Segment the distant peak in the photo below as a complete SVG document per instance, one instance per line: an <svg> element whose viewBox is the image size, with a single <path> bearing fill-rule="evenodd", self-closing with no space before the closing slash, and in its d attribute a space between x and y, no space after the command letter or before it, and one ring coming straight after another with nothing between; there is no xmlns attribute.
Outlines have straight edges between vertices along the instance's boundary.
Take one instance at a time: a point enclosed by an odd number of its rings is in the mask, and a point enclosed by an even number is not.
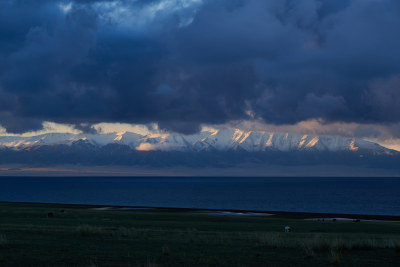
<svg viewBox="0 0 400 267"><path fill-rule="evenodd" d="M212 130L211 136L217 135L219 132L219 130L214 130L213 132Z"/></svg>
<svg viewBox="0 0 400 267"><path fill-rule="evenodd" d="M272 140L274 136L274 135L272 132L269 136L269 138L266 143L266 144L267 147L271 147L272 145Z"/></svg>
<svg viewBox="0 0 400 267"><path fill-rule="evenodd" d="M302 148L305 143L308 136L309 135L303 135L303 136L299 143L298 148L298 149Z"/></svg>
<svg viewBox="0 0 400 267"><path fill-rule="evenodd" d="M355 152L358 151L359 147L357 147L355 146L355 142L356 141L352 140L349 146L349 148L350 150Z"/></svg>
<svg viewBox="0 0 400 267"><path fill-rule="evenodd" d="M127 133L127 131L121 131L119 132L115 132L115 134L119 136L123 135Z"/></svg>
<svg viewBox="0 0 400 267"><path fill-rule="evenodd" d="M239 144L243 143L250 135L252 132L250 131L248 132L246 132L241 140L240 140Z"/></svg>
<svg viewBox="0 0 400 267"><path fill-rule="evenodd" d="M125 131L120 131L122 132L117 132L116 135L117 135L114 139L114 141L121 141L123 137L123 135L127 132Z"/></svg>
<svg viewBox="0 0 400 267"><path fill-rule="evenodd" d="M315 146L318 142L319 141L319 137L315 137L304 147L309 148L311 148Z"/></svg>

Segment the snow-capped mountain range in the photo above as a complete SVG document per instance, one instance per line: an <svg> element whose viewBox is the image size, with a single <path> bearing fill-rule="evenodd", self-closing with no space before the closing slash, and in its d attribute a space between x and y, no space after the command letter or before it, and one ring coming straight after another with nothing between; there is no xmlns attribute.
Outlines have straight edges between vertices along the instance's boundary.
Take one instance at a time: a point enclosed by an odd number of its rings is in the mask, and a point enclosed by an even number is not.
<svg viewBox="0 0 400 267"><path fill-rule="evenodd" d="M83 144L89 144L96 147L103 147L110 144L116 144L129 146L132 150L143 151L215 151L244 151L251 152L274 151L288 152L293 151L310 151L333 152L347 151L350 152L371 152L377 154L388 154L396 152L381 146L379 144L359 139L336 136L323 136L301 135L286 133L275 133L259 131L244 131L237 129L206 130L194 135L185 135L174 133L170 133L142 135L137 133L129 132L125 132L102 134L83 134L61 133L51 133L29 137L11 136L0 136L0 147L16 150L24 150L45 145L71 145L79 142Z"/></svg>

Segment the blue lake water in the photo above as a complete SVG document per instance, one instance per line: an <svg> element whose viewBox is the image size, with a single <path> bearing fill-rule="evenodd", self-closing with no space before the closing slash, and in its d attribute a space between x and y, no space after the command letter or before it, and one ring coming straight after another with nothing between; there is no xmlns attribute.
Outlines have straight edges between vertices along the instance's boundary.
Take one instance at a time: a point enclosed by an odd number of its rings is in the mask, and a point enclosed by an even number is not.
<svg viewBox="0 0 400 267"><path fill-rule="evenodd" d="M275 211L292 211L334 213L367 214L400 215L400 178L394 178L200 178L184 177L180 178L162 177L136 177L132 178L108 177L73 178L67 177L0 177L0 201L87 204L134 206L146 206L169 207L227 209Z"/></svg>

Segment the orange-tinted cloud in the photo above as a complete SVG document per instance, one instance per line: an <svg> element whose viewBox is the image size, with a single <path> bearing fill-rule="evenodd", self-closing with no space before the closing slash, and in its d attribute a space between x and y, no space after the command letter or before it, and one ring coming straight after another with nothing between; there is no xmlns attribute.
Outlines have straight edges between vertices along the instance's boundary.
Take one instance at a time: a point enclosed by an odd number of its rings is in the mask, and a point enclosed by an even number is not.
<svg viewBox="0 0 400 267"><path fill-rule="evenodd" d="M152 144L148 143L141 143L137 148L136 146L136 150L141 151L153 151L158 149Z"/></svg>

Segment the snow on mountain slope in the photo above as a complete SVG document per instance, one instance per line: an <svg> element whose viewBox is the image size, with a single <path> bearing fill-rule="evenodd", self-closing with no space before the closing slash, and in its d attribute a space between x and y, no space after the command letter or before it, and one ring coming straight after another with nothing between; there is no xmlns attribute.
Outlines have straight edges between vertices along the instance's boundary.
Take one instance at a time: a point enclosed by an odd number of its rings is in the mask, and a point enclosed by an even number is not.
<svg viewBox="0 0 400 267"><path fill-rule="evenodd" d="M67 133L50 133L48 134L44 134L30 137L8 136L0 136L0 146L12 148L18 148L28 146L48 144L57 144L61 143L66 144L71 144L72 142L81 139L78 135Z"/></svg>
<svg viewBox="0 0 400 267"><path fill-rule="evenodd" d="M205 147L203 148L207 150L213 149L220 150L228 150L233 148L233 146L237 140L237 135L241 135L243 134L237 132L241 130L238 130L225 129L223 130L219 130L211 132L203 132L203 134L202 138L198 138L195 144L197 148Z"/></svg>
<svg viewBox="0 0 400 267"><path fill-rule="evenodd" d="M139 140L144 137L143 136L139 134L130 132L122 132L114 134L116 135L113 140L113 143L122 144L127 145L131 147L135 147L140 143Z"/></svg>
<svg viewBox="0 0 400 267"><path fill-rule="evenodd" d="M208 151L217 150L221 151L240 150L244 150L249 152L272 151L281 151L285 152L294 151L351 151L355 152L366 151L381 153L392 151L375 143L357 139L334 136L320 136L300 135L285 133L274 133L258 131L244 131L237 129L223 129L218 130L203 131L197 134L191 135L184 135L175 133L153 134L144 136L136 133L126 132L103 134L84 134L56 133L47 134L30 137L6 136L0 136L0 146L16 149L22 149L30 146L43 145L65 144L69 145L76 141L83 140L97 146L104 146L108 144L117 144L126 145L133 149L140 150L183 151Z"/></svg>

